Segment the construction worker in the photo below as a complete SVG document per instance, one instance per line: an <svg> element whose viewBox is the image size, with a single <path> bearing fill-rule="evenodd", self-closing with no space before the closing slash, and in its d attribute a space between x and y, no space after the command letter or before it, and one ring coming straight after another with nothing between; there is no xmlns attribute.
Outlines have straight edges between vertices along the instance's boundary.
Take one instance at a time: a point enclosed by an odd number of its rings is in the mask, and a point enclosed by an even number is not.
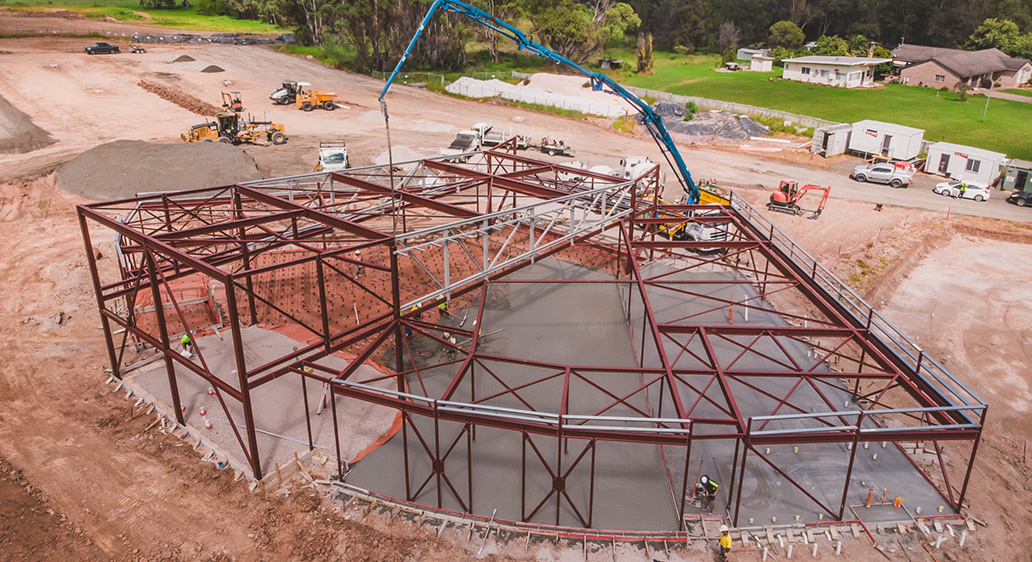
<svg viewBox="0 0 1032 562"><path fill-rule="evenodd" d="M714 511L715 507L715 499L720 485L707 475L703 475L700 479L699 483L703 493L703 507L710 512Z"/></svg>
<svg viewBox="0 0 1032 562"><path fill-rule="evenodd" d="M357 263L361 261L361 251L356 249L355 254L355 261L356 259L355 268L355 278L361 277L362 272L363 268L361 263Z"/></svg>
<svg viewBox="0 0 1032 562"><path fill-rule="evenodd" d="M726 559L728 554L732 548L733 542L729 534L729 528L725 525L721 525L720 529L719 548L720 554L722 559Z"/></svg>
<svg viewBox="0 0 1032 562"><path fill-rule="evenodd" d="M193 343L190 337L189 332L185 332L181 338L181 343L183 350L191 354L193 353Z"/></svg>
<svg viewBox="0 0 1032 562"><path fill-rule="evenodd" d="M455 346L457 346L457 340L455 336L452 336L448 339L452 346L447 348L447 354L449 359L454 359L456 352Z"/></svg>
<svg viewBox="0 0 1032 562"><path fill-rule="evenodd" d="M967 188L968 187L966 182L962 181L960 185L958 198L964 198Z"/></svg>
<svg viewBox="0 0 1032 562"><path fill-rule="evenodd" d="M439 295L436 300L439 302L437 306L440 318L443 319L446 314L447 316L447 301L445 300L443 295Z"/></svg>

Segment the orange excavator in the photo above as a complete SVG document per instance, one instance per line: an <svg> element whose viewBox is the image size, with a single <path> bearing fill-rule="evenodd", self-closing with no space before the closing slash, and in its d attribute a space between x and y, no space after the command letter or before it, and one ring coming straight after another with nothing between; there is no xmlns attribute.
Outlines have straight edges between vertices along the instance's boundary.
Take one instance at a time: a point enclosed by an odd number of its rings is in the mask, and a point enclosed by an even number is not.
<svg viewBox="0 0 1032 562"><path fill-rule="evenodd" d="M807 212L798 205L799 200L809 191L819 191L824 192L818 208L810 214L809 219L817 219L822 212L830 192L831 188L810 184L804 186L800 188L796 180L782 179L778 189L771 194L770 201L767 205L768 210L797 215L801 215Z"/></svg>

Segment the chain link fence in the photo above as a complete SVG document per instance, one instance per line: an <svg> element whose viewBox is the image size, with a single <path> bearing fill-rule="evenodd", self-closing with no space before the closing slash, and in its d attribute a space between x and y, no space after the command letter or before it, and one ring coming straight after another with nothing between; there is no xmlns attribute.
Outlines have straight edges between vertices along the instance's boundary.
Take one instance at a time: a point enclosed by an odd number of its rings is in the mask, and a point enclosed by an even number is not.
<svg viewBox="0 0 1032 562"><path fill-rule="evenodd" d="M431 84L443 91L445 85L446 75L439 73L415 71L416 72L402 72L395 78L395 83L406 84ZM370 72L371 77L386 81L391 72L377 71Z"/></svg>

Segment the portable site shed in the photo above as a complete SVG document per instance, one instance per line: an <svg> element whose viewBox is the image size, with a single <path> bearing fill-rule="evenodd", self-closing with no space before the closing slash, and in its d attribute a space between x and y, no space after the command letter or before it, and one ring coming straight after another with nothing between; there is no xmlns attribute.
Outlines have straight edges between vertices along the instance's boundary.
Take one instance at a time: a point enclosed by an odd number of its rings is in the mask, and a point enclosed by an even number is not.
<svg viewBox="0 0 1032 562"><path fill-rule="evenodd" d="M850 150L867 155L877 155L898 160L909 160L915 158L920 154L924 131L920 129L870 120L864 120L853 124L848 147Z"/></svg>
<svg viewBox="0 0 1032 562"><path fill-rule="evenodd" d="M1008 165L1002 186L1002 190L1021 191L1032 191L1032 162L1015 159Z"/></svg>
<svg viewBox="0 0 1032 562"><path fill-rule="evenodd" d="M850 124L838 124L815 129L811 146L811 152L827 157L843 154L847 149L853 126Z"/></svg>
<svg viewBox="0 0 1032 562"><path fill-rule="evenodd" d="M773 57L760 55L753 55L750 61L750 71L767 72L771 72L773 69Z"/></svg>
<svg viewBox="0 0 1032 562"><path fill-rule="evenodd" d="M1006 155L972 147L943 142L938 142L929 147L927 160L925 166L925 172L935 173L952 178L989 186L998 179L1006 160Z"/></svg>

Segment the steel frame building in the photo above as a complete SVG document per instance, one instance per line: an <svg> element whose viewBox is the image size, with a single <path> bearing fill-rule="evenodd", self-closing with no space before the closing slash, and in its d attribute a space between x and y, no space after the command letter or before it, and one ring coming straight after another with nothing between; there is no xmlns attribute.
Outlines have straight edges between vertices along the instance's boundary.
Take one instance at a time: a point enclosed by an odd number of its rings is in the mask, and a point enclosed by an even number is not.
<svg viewBox="0 0 1032 562"><path fill-rule="evenodd" d="M520 433L524 464L541 462L553 481L544 498L523 496L522 521L539 515L566 502L582 527L592 528L596 444L611 441L685 448L681 499L689 492L688 466L694 442L723 438L735 442L730 516L738 522L746 463L758 459L787 479L833 519L844 519L855 456L861 442L933 442L944 485L937 487L956 511L964 502L987 408L980 399L744 200L734 195L719 209L657 204L659 168L636 180L624 180L510 154L501 149L472 154L465 164L433 159L398 165L316 174L83 205L78 214L112 368L117 377L133 344L151 346L162 353L173 404L179 404L177 367L202 378L216 391L253 477L263 476L250 393L282 375L300 377L304 385L330 383L333 393L393 408L402 416L402 439L418 441L430 462L430 474L410 474L409 448L405 448L406 501L412 501L429 485L436 486L438 508L445 493L454 497L466 512L475 513L471 481L476 462L472 441L478 426ZM444 326L426 318L443 299L472 306L480 326L489 287L537 260L587 250L612 278L598 282L618 284L642 311L640 359L636 368L565 365L488 354L480 348L480 330ZM759 450L773 444L846 443L851 448L839 505L822 503ZM307 335L294 351L264 365L246 361L242 328L257 323L292 325ZM632 394L609 394L610 405L589 413L569 411L571 383L588 384L601 371L633 373L642 382ZM202 348L190 360L174 349L179 333L228 328L235 351L235 373L209 371ZM716 267L735 272L739 283L756 287L762 299L726 298L706 293L707 282L648 273L644 266L659 259L686 273ZM695 315L659 322L650 302L650 291L658 287L709 303L707 311L725 313L730 322L699 323ZM766 358L778 367L756 372L735 367L740 356L760 354L760 341L780 348L801 341L815 351L808 364L787 356ZM802 309L779 311L789 325L733 324L734 315L767 309L764 301L789 293L801 297ZM946 440L973 444L963 481L955 495L939 447ZM313 300L292 309L279 300L270 282L285 275L310 278ZM420 366L404 335L410 331L455 349L455 359ZM681 224L705 224L726 234L718 242L668 239L662 232ZM520 398L522 388L561 379L563 393L549 409ZM393 389L348 380L366 360L386 364ZM591 488L587 505L577 505L565 489L574 467L586 465ZM741 412L734 389L765 393L775 405L769 412ZM452 378L443 394L428 393L421 377L429 369L450 368ZM117 234L118 268L97 257L98 231ZM793 392L803 386L822 396L826 410L813 413L793 402ZM448 470L449 456L459 441L466 440L468 475ZM329 369L318 360L349 348L357 358L344 370ZM767 394L757 381L776 378L792 382L787 395ZM476 397L475 386L480 377L491 377L504 391ZM491 364L520 365L521 378L502 381ZM461 424L462 430L453 442L443 441L437 427L444 422ZM848 390L854 403L845 407L825 397L829 388ZM646 410L630 403L633 397L659 392L657 407ZM576 458L563 460L564 443L573 439L585 445ZM717 357L714 342L736 345L738 357ZM474 401L453 400L460 384L473 388ZM187 298L181 287L188 282L204 288L199 298ZM237 401L244 412L239 424L231 418L227 400ZM518 408L496 406L501 396L521 402ZM549 462L542 448L557 448L558 463ZM441 335L447 329L465 341L456 345ZM417 272L423 289L404 285ZM432 424L433 434L416 426L415 418ZM606 415L616 405L633 415ZM337 441L337 472L345 472ZM307 423L311 414L306 391L303 404ZM199 306L211 320L196 321ZM179 424L187 422L173 405Z"/></svg>

